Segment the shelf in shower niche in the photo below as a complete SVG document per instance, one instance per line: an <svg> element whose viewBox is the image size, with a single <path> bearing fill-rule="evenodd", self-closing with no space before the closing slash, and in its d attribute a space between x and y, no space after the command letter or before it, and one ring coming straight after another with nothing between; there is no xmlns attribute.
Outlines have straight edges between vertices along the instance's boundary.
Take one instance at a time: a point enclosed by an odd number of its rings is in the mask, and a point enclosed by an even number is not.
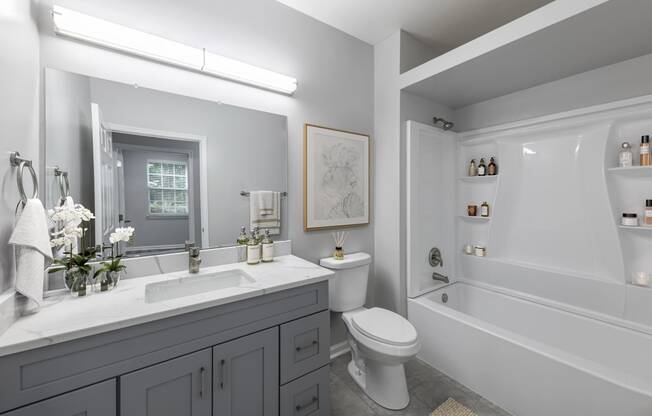
<svg viewBox="0 0 652 416"><path fill-rule="evenodd" d="M495 181L498 175L490 175L492 176L486 175L488 176L469 176L459 177L458 180L459 181L475 183L480 183L491 182Z"/></svg>
<svg viewBox="0 0 652 416"><path fill-rule="evenodd" d="M477 222L486 222L490 220L490 217L472 216L459 215L458 218L465 220Z"/></svg>
<svg viewBox="0 0 652 416"><path fill-rule="evenodd" d="M635 231L652 232L652 226L639 226L635 227L633 226L629 226L619 225L618 227L621 229L629 231Z"/></svg>
<svg viewBox="0 0 652 416"><path fill-rule="evenodd" d="M612 174L618 174L636 176L643 176L652 175L652 166L635 166L631 167L613 167L608 169L608 172Z"/></svg>

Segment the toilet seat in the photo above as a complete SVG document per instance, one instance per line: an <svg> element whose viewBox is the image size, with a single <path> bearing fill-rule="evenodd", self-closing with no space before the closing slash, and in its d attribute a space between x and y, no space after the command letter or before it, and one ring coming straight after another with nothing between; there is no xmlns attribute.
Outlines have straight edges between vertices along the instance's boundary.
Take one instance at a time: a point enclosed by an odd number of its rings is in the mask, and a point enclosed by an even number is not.
<svg viewBox="0 0 652 416"><path fill-rule="evenodd" d="M400 315L388 310L374 307L355 314L351 317L351 322L355 329L365 336L378 342L394 346L409 346L414 344L417 340L417 334L416 330L412 324Z"/></svg>

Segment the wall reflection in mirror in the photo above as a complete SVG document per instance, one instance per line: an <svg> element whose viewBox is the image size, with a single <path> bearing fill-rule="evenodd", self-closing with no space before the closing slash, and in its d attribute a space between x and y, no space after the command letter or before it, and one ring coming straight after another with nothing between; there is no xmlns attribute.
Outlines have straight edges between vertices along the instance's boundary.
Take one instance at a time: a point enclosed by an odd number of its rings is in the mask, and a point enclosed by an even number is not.
<svg viewBox="0 0 652 416"><path fill-rule="evenodd" d="M282 192L287 190L287 119L282 116L120 83L52 69L45 69L45 185L45 205L50 208L64 204L67 195L70 202L79 203L93 211L96 217L89 230L89 244L109 246L109 235L118 227L134 227L133 240L122 248L127 257L182 251L188 241L204 248L233 245L238 237L241 224L250 229L250 197L240 195L241 191L269 190ZM287 239L287 198L282 197L279 207L280 228L274 230L276 240Z"/></svg>

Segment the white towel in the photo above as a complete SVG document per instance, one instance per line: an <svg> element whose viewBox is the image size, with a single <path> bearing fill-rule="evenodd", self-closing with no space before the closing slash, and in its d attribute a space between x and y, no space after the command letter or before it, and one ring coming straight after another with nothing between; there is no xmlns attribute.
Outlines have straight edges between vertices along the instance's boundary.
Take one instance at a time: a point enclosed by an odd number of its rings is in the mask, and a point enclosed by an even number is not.
<svg viewBox="0 0 652 416"><path fill-rule="evenodd" d="M281 221L280 208L280 192L268 191L252 191L250 194L250 222L251 228L258 226L262 232L267 229L270 229L270 234L275 235L280 234Z"/></svg>
<svg viewBox="0 0 652 416"><path fill-rule="evenodd" d="M45 211L40 199L29 199L18 220L8 243L15 246L16 268L16 281L15 285L16 291L27 297L29 301L28 310L40 307L43 299L44 271L52 262L52 255Z"/></svg>

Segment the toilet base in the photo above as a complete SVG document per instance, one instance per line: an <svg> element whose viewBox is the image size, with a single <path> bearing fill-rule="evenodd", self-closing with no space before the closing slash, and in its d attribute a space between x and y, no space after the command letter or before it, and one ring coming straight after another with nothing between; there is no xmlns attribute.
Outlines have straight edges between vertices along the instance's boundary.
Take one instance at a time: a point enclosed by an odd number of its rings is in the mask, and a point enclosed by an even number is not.
<svg viewBox="0 0 652 416"><path fill-rule="evenodd" d="M366 359L364 361L364 370L359 368L353 358L348 365L348 371L351 376L365 393L375 402L385 408L392 410L401 410L408 406L409 402L409 397L403 364L385 364L377 361Z"/></svg>

